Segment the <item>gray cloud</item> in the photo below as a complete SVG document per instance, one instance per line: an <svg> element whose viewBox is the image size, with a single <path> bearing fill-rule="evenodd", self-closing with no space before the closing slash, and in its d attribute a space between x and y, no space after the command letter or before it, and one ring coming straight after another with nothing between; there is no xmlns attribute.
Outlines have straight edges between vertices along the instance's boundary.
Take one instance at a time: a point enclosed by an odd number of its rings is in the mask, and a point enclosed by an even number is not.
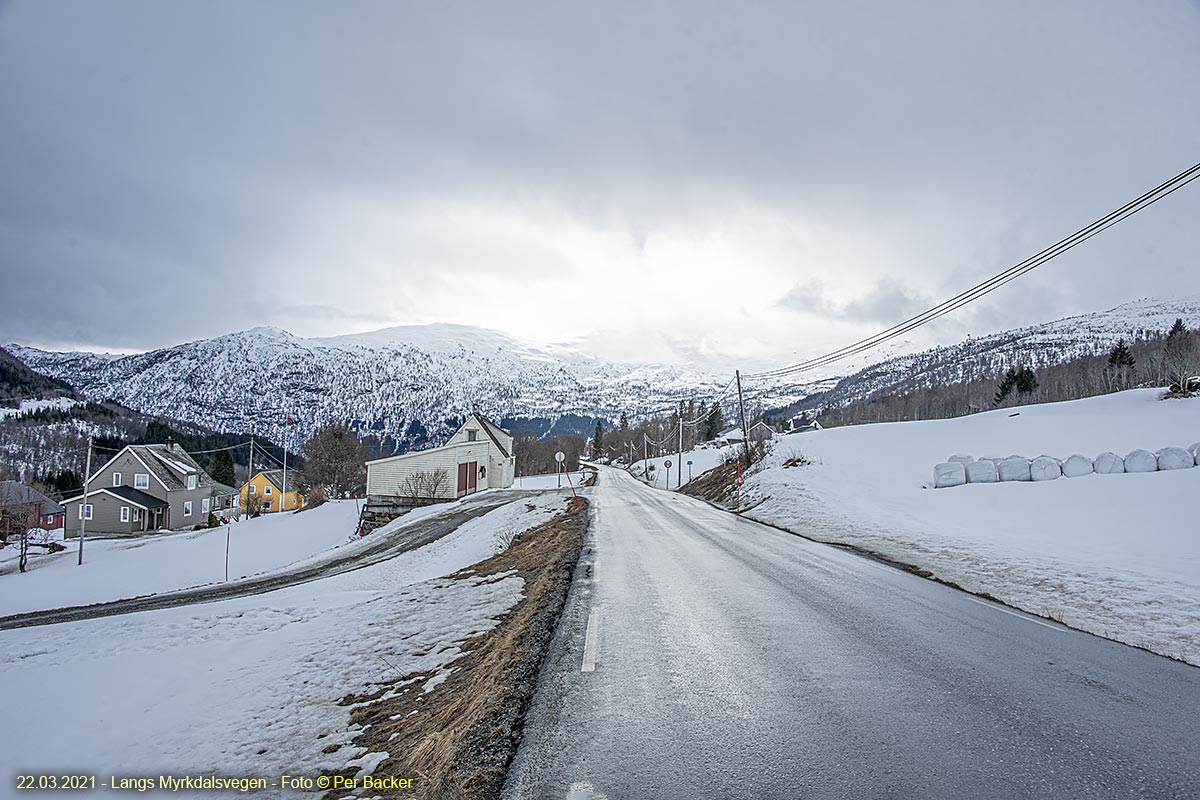
<svg viewBox="0 0 1200 800"><path fill-rule="evenodd" d="M303 336L435 320L482 324L545 340L587 337L614 328L704 344L702 351L768 359L799 331L810 347L835 346L1004 268L1131 198L1196 158L1200 115L1190 98L1200 77L1198 4L912 2L899 4L677 3L355 4L351 10L321 3L49 2L0 5L0 275L4 288L0 339L55 346L151 347L259 324L280 324ZM1005 326L1111 305L1135 296L1200 294L1193 255L1200 246L1200 192L1192 187L1005 290L1003 295L939 329L947 337L986 319ZM710 285L665 303L670 286ZM746 292L719 289L734 280L750 282ZM580 303L605 310L590 318L576 312ZM804 298L809 279L827 294Z"/></svg>

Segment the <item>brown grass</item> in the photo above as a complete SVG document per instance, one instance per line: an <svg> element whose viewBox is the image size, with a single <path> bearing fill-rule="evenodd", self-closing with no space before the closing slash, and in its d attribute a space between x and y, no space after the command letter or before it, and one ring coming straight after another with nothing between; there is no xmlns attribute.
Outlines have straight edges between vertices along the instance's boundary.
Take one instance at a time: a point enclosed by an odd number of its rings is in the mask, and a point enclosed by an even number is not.
<svg viewBox="0 0 1200 800"><path fill-rule="evenodd" d="M342 704L353 706L350 721L367 727L353 742L369 751L391 753L375 770L372 777L413 778L413 790L372 791L367 794L393 798L498 798L507 768L519 741L524 717L536 683L537 674L564 603L587 525L587 511L577 512L572 499L565 512L520 536L510 548L451 577L487 577L515 571L524 579L524 596L493 630L467 641L450 677L427 693L421 688L431 674L405 675L369 695L346 696ZM351 777L357 771L352 766L337 773ZM326 798L346 797L346 791L330 792Z"/></svg>
<svg viewBox="0 0 1200 800"><path fill-rule="evenodd" d="M684 486L681 491L686 494L705 499L718 504L729 504L730 498L736 498L738 470L738 460L733 458L695 478Z"/></svg>

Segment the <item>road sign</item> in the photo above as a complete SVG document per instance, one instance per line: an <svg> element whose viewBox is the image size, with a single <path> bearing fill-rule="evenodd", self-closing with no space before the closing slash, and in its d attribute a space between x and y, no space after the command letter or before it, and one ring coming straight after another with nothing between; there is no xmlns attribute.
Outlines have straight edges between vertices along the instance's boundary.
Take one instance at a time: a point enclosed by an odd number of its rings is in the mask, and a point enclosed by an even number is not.
<svg viewBox="0 0 1200 800"><path fill-rule="evenodd" d="M561 450L555 453L555 458L558 463L561 463L565 461L565 455Z"/></svg>
<svg viewBox="0 0 1200 800"><path fill-rule="evenodd" d="M689 460L686 462L689 467L693 465L693 460Z"/></svg>
<svg viewBox="0 0 1200 800"><path fill-rule="evenodd" d="M664 463L664 467L669 470L672 465L672 461L668 459Z"/></svg>

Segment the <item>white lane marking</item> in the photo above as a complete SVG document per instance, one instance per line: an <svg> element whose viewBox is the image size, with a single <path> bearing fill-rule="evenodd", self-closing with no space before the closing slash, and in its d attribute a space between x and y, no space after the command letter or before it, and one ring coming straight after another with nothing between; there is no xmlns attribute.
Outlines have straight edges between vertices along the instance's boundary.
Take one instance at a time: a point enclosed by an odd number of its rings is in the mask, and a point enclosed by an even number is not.
<svg viewBox="0 0 1200 800"><path fill-rule="evenodd" d="M600 612L599 608L592 608L586 630L581 672L593 672L596 666L600 620Z"/></svg>
<svg viewBox="0 0 1200 800"><path fill-rule="evenodd" d="M599 583L599 574L601 561L598 557L593 561L591 579L593 584Z"/></svg>
<svg viewBox="0 0 1200 800"><path fill-rule="evenodd" d="M591 783L576 782L571 785L567 795L567 800L607 800L607 795L597 791Z"/></svg>
<svg viewBox="0 0 1200 800"><path fill-rule="evenodd" d="M978 604L1010 615L1026 621L1035 624L1057 631L1062 632L1068 629L1034 618L1024 613L1020 613L986 601L968 596L967 599Z"/></svg>

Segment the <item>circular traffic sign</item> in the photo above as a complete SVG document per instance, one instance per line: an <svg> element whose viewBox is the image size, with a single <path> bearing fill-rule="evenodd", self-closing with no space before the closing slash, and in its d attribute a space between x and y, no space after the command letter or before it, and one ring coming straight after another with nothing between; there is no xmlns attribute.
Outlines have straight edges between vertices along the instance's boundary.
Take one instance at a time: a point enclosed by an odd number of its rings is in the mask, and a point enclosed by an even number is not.
<svg viewBox="0 0 1200 800"><path fill-rule="evenodd" d="M555 458L558 463L562 463L566 459L565 455L561 450L555 453Z"/></svg>
<svg viewBox="0 0 1200 800"><path fill-rule="evenodd" d="M670 461L669 459L664 461L664 464L665 468L669 469L672 465L671 459Z"/></svg>

